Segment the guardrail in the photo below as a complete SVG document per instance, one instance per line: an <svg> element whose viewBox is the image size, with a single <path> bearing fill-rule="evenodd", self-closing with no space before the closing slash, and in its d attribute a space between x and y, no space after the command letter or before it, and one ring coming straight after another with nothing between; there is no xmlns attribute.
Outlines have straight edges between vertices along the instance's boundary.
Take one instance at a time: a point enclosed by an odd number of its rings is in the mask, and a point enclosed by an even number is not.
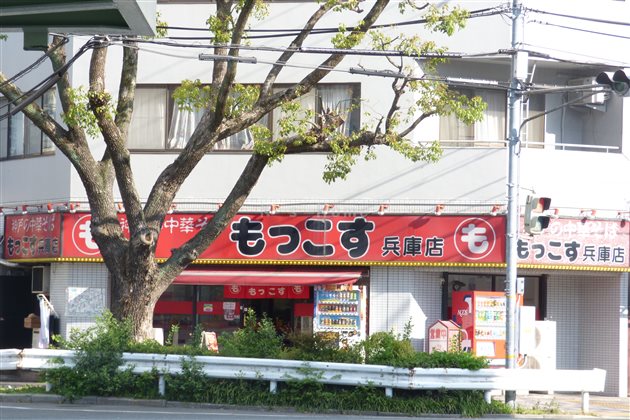
<svg viewBox="0 0 630 420"><path fill-rule="evenodd" d="M600 369L584 370L494 369L483 369L476 371L461 369L440 368L426 369L419 368L409 369L378 365L368 365L269 359L239 358L215 356L195 356L195 360L208 377L226 379L244 379L270 381L270 392L276 393L278 382L306 379L312 379L322 383L338 385L365 386L369 385L384 388L387 396L392 397L394 389L424 390L439 389L466 390L484 390L485 401L490 402L492 392L497 390L573 392L582 393L582 412L589 413L589 392L604 392L606 371ZM72 350L26 349L0 350L0 370L15 370L19 369L42 370L60 367L58 361L63 360L65 366L73 366L75 354ZM134 373L141 373L157 370L159 374L159 394L165 395L165 375L182 373L182 360L188 356L155 354L123 353L123 368L132 367Z"/></svg>

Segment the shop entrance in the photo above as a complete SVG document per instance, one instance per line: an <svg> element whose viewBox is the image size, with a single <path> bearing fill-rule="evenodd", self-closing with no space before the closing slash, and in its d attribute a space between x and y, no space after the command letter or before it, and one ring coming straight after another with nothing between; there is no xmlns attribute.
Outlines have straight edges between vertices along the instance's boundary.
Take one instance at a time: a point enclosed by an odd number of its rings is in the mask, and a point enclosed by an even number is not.
<svg viewBox="0 0 630 420"><path fill-rule="evenodd" d="M289 267L267 267L261 268L220 266L187 269L183 271L157 302L154 315L154 327L163 329L165 338L175 324L179 333L175 344L189 343L196 328L206 332L213 332L219 335L224 332L231 332L241 327L247 310L253 310L259 319L264 315L273 321L278 333L312 333L314 329L314 289L324 286L353 284L361 278L363 271L358 269L340 269L332 267L312 269ZM350 327L337 318L349 318L341 313L342 303L348 303L343 308L350 309L350 302L339 302L338 308L329 318L334 319L336 328Z"/></svg>
<svg viewBox="0 0 630 420"><path fill-rule="evenodd" d="M0 277L0 346L3 348L28 348L32 347L32 330L24 327L24 318L31 313L39 313L37 300L35 295L31 293L31 280L30 276L24 275L6 275Z"/></svg>

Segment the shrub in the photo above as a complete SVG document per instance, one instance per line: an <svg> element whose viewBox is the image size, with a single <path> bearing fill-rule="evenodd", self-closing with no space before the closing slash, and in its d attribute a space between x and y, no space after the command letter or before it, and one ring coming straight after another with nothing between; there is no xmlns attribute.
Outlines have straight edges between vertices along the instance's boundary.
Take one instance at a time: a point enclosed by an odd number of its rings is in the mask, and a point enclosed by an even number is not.
<svg viewBox="0 0 630 420"><path fill-rule="evenodd" d="M362 358L359 346L339 345L338 339L335 335L328 333L319 333L311 334L304 333L300 334L290 334L286 339L288 346L283 348L280 358L294 360L331 362L350 363L362 363Z"/></svg>
<svg viewBox="0 0 630 420"><path fill-rule="evenodd" d="M75 367L60 366L59 368L46 371L44 375L45 380L51 384L52 390L71 400L86 395L93 395L116 396L120 395L131 396L156 397L157 391L157 372L138 375L133 374L130 368L120 372L119 368L122 364L122 353L129 348L132 342L131 325L128 321L117 321L110 312L105 312L102 316L98 317L94 326L82 331L76 330L71 331L69 340L56 340L65 348L76 350Z"/></svg>
<svg viewBox="0 0 630 420"><path fill-rule="evenodd" d="M473 370L477 370L488 367L489 363L487 359L483 357L479 357L467 352L458 351L456 352L432 352L434 353L417 352L412 359L410 365L404 367L433 368L457 368Z"/></svg>
<svg viewBox="0 0 630 420"><path fill-rule="evenodd" d="M255 312L250 308L244 315L244 327L231 333L225 333L219 336L218 340L219 348L219 354L222 356L264 358L278 358L282 349L282 337L277 334L273 323L264 313L261 320L257 321Z"/></svg>
<svg viewBox="0 0 630 420"><path fill-rule="evenodd" d="M408 367L412 362L416 353L409 339L397 336L392 332L377 332L372 334L360 344L364 354L366 364L371 364L386 365L400 367Z"/></svg>

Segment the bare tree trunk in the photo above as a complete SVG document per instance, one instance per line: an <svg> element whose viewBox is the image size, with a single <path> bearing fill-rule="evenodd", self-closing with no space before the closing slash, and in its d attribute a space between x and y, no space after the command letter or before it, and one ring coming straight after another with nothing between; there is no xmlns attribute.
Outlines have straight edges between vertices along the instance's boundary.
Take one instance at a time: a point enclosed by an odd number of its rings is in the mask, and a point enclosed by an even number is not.
<svg viewBox="0 0 630 420"><path fill-rule="evenodd" d="M115 318L120 320L125 319L130 321L132 326L132 332L134 340L138 342L153 338L153 311L156 303L168 286L168 283L160 287L156 287L156 274L145 276L134 270L133 274L129 273L124 278L120 276L112 275L111 281L112 285L111 290L111 311Z"/></svg>

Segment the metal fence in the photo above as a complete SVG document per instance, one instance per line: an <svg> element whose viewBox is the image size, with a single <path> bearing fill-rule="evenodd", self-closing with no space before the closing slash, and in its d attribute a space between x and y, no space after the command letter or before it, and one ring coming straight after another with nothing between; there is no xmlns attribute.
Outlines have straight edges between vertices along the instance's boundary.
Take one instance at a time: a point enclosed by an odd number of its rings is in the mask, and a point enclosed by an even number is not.
<svg viewBox="0 0 630 420"><path fill-rule="evenodd" d="M270 382L270 392L275 393L279 382L309 379L327 384L353 386L370 386L384 388L387 396L393 396L394 389L422 390L449 389L454 390L484 390L485 399L489 403L493 391L515 390L520 391L574 392L582 394L582 412L589 413L589 392L604 392L606 371L599 369L585 370L483 369L475 371L463 369L439 368L426 369L418 368L410 369L387 366L267 359L243 358L212 356L197 356L193 358L204 374L211 378L261 380ZM0 370L43 370L58 367L61 360L65 366L74 366L75 351L69 350L28 349L0 349ZM131 367L134 373L157 371L159 375L159 394L165 395L165 375L182 373L182 362L190 356L153 354L124 353L122 370Z"/></svg>

